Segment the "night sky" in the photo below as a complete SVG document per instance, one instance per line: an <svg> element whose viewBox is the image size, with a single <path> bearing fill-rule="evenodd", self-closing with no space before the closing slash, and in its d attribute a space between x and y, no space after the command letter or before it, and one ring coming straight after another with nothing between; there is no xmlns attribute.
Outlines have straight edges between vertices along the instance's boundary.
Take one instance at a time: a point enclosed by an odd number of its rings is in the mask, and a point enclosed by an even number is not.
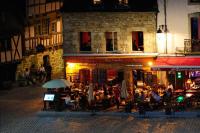
<svg viewBox="0 0 200 133"><path fill-rule="evenodd" d="M4 37L6 35L4 34L9 34L11 32L18 32L22 30L25 23L25 0L4 0L6 1L2 1L2 3L0 5L0 34L2 37L2 33Z"/></svg>

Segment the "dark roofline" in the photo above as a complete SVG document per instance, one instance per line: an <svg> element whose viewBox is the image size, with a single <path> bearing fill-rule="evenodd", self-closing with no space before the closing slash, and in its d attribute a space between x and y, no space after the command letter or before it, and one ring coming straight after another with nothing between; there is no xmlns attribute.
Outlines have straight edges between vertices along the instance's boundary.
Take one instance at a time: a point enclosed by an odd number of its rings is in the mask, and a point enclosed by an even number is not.
<svg viewBox="0 0 200 133"><path fill-rule="evenodd" d="M61 12L91 12L95 11L108 12L145 12L158 12L158 7L157 0L128 0L128 4L127 5L123 5L118 3L118 0L102 0L102 2L100 4L96 5L93 4L93 0L64 0L63 3L64 4L62 10L61 8Z"/></svg>

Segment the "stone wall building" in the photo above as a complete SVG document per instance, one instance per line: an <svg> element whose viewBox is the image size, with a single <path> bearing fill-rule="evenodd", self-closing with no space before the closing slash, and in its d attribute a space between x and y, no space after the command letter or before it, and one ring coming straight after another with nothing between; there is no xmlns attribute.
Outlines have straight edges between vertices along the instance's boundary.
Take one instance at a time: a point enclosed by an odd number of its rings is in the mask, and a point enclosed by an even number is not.
<svg viewBox="0 0 200 133"><path fill-rule="evenodd" d="M53 51L44 51L46 52L30 55L25 57L22 61L17 67L17 76L27 68L29 69L33 63L37 69L38 68L43 64L43 57L48 56L50 61L50 65L52 66L52 73L51 77L52 79L59 78L64 78L64 65L62 55L63 57L63 50L61 49Z"/></svg>
<svg viewBox="0 0 200 133"><path fill-rule="evenodd" d="M65 62L66 78L72 81L85 83L90 82L101 84L112 82L113 84L117 82L120 83L125 79L130 90L134 87L134 83L140 82L148 84L152 84L154 75L150 70L150 66L157 54L156 39L156 29L157 1L151 0L147 8L144 1L140 3L135 2L115 3L106 3L105 1L100 3L91 3L78 7L74 6L69 2L64 3L64 8L62 13L63 23L63 53ZM136 72L136 75L133 73Z"/></svg>

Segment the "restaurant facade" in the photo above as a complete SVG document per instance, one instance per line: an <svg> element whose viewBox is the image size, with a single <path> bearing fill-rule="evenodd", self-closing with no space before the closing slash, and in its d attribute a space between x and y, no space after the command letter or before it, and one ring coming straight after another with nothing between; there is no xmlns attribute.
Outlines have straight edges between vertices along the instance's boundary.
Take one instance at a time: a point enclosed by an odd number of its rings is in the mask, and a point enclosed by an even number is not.
<svg viewBox="0 0 200 133"><path fill-rule="evenodd" d="M121 11L117 10L89 11L71 11L67 9L62 13L63 19L63 43L64 41L63 48L64 52L63 52L66 74L67 79L73 82L80 82L84 83L88 82L99 83L99 84L111 82L120 82L125 79L129 88L132 89L134 88L134 83L137 84L137 81L145 82L151 84L153 81L153 75L156 76L152 72L150 67L153 61L157 54L156 51L156 11L152 9L148 11L135 11L127 10ZM146 79L151 78L148 80Z"/></svg>
<svg viewBox="0 0 200 133"><path fill-rule="evenodd" d="M157 57L157 58L154 63L154 64L151 68L151 70L160 72L161 73L165 73L166 79L168 79L168 82L172 83L175 88L173 89L177 90L198 89L193 86L192 85L191 87L192 83L197 85L195 86L197 87L199 87L199 82L198 80L200 76L199 74L200 66L200 58L197 56L180 56L176 57L172 56L174 57Z"/></svg>

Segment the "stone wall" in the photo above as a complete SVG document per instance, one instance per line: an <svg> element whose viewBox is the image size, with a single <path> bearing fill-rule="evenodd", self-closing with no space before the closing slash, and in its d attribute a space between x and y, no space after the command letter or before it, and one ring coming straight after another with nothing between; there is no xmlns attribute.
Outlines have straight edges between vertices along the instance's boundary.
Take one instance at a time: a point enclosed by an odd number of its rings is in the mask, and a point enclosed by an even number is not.
<svg viewBox="0 0 200 133"><path fill-rule="evenodd" d="M105 32L117 32L118 51L128 53L132 52L132 31L142 31L144 38L144 52L149 53L156 52L156 17L155 13L147 12L91 12L72 12L70 13L63 13L63 24L64 44L63 49L64 47L64 53L79 53L80 32L91 32L92 52L96 52L98 48L100 53L106 52L106 47Z"/></svg>
<svg viewBox="0 0 200 133"><path fill-rule="evenodd" d="M59 78L64 78L64 73L65 75L64 68L64 61L62 57L63 57L63 50L61 49L53 51L48 51L34 55L32 55L24 57L23 61L17 66L17 75L21 72L22 72L27 68L31 68L29 67L33 64L35 64L36 68L38 68L42 63L43 65L43 57L47 55L49 55L50 63L52 67L52 79Z"/></svg>

